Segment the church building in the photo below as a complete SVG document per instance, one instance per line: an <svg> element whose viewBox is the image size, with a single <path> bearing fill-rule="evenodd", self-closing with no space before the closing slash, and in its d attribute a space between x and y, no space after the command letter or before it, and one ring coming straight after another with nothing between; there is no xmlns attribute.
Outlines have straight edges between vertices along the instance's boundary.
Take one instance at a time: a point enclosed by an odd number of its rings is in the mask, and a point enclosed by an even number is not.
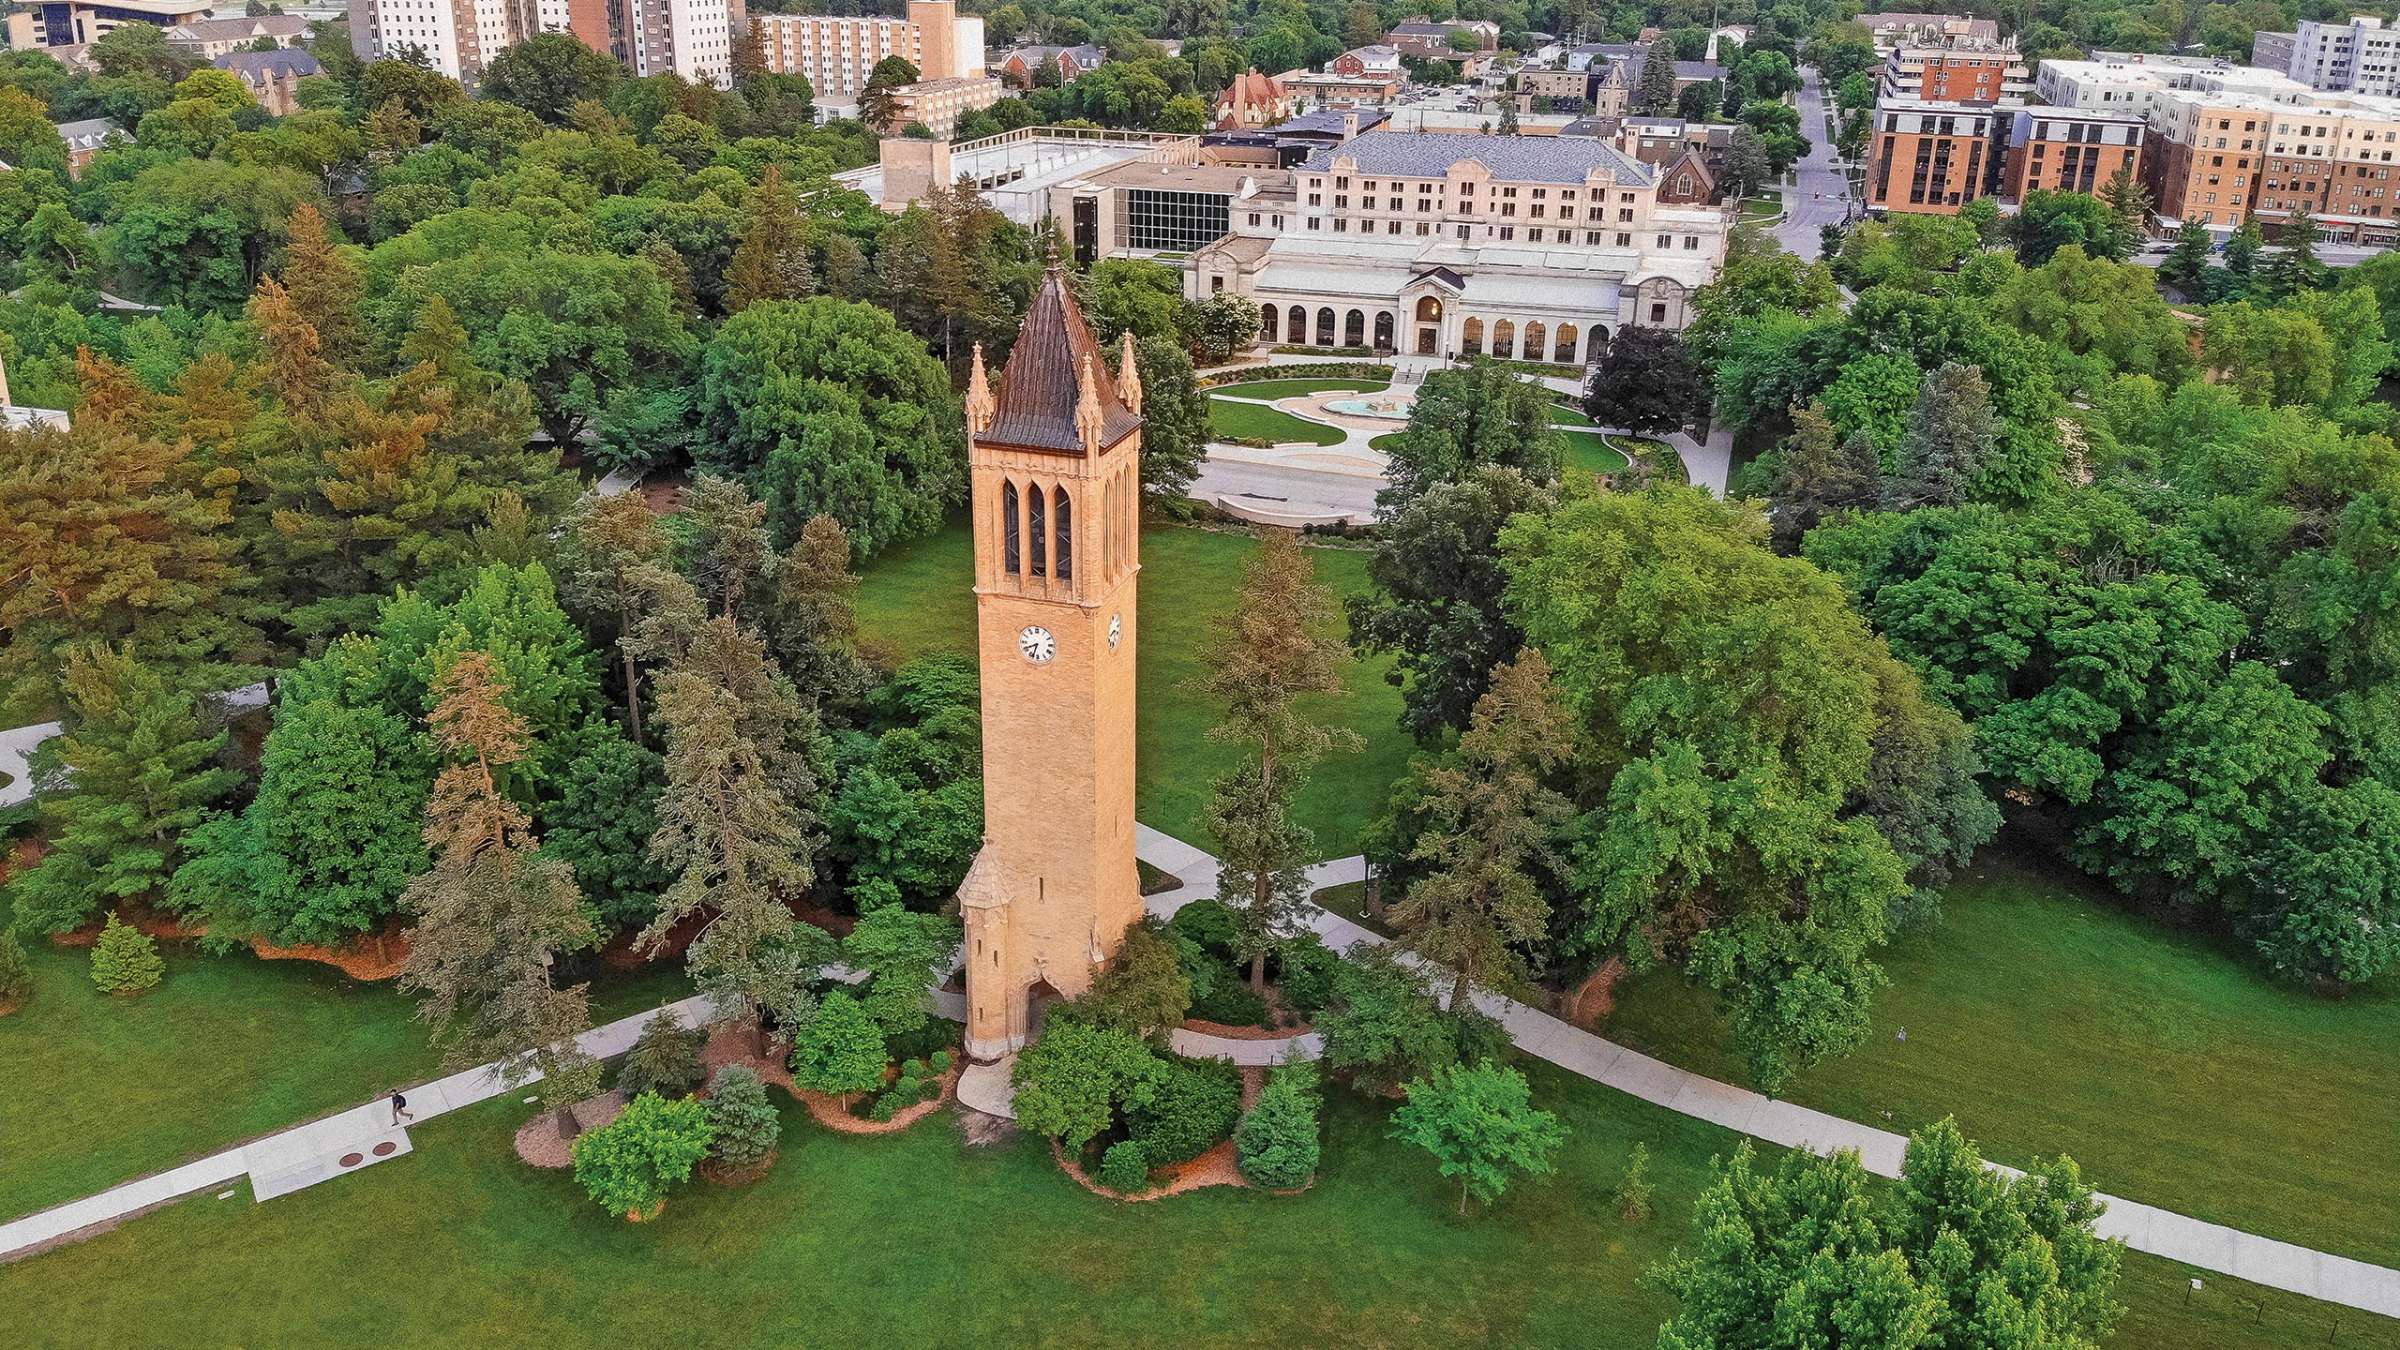
<svg viewBox="0 0 2400 1350"><path fill-rule="evenodd" d="M968 1055L988 1064L1035 1039L1048 1003L1081 995L1143 912L1134 841L1135 656L1142 392L1129 333L1113 379L1055 258L1028 312L996 389L990 384L977 346L967 399L984 759L985 840L958 893L965 932Z"/></svg>

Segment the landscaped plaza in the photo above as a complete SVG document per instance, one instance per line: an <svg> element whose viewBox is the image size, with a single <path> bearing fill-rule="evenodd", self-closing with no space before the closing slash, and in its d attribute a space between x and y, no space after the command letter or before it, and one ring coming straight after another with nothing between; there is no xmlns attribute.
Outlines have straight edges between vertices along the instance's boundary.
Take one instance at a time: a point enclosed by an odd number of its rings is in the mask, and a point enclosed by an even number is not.
<svg viewBox="0 0 2400 1350"><path fill-rule="evenodd" d="M1654 1347L1658 1350L2400 1350L2400 258L2347 248L2364 190L2254 146L2226 220L2172 219L2214 169L2177 159L2200 103L2273 88L2276 131L2400 103L2353 88L2389 34L2302 18L2291 0L2165 16L2115 0L1985 19L1838 7L1157 5L1107 0L853 12L529 15L356 0L347 16L16 13L0 84L0 1346L398 1345ZM2136 89L2154 114L2014 103ZM1950 147L1909 184L1895 137Z"/></svg>

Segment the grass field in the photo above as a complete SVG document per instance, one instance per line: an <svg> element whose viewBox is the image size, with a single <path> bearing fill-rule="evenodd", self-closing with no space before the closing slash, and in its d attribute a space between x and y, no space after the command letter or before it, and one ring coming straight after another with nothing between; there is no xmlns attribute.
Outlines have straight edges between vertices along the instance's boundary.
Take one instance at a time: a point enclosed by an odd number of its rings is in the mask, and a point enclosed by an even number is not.
<svg viewBox="0 0 2400 1350"><path fill-rule="evenodd" d="M1246 532L1156 526L1143 531L1138 657L1137 810L1142 822L1205 846L1208 842L1201 819L1210 782L1237 760L1238 748L1207 737L1220 712L1194 689L1208 662L1216 623L1235 601L1243 566L1256 544ZM1357 852L1359 834L1381 810L1390 784L1405 768L1411 745L1397 730L1399 691L1383 679L1389 659L1350 663L1344 694L1317 701L1316 714L1361 733L1366 749L1333 756L1315 768L1297 800L1296 813L1317 834L1319 851L1330 857ZM862 633L892 643L903 657L946 651L971 654L975 639L969 538L961 521L935 535L895 549L867 566L857 598ZM1311 548L1319 580L1341 598L1365 590L1368 554L1357 549Z"/></svg>
<svg viewBox="0 0 2400 1350"><path fill-rule="evenodd" d="M387 983L365 986L317 963L206 956L187 946L167 946L167 979L146 995L129 1001L104 997L91 986L87 952L34 943L29 954L36 992L18 1013L0 1019L0 1199L0 1219L47 1207L437 1075L425 1027L410 1016L414 1004ZM607 981L595 995L595 1012L605 1021L690 992L679 972L654 971Z"/></svg>
<svg viewBox="0 0 2400 1350"><path fill-rule="evenodd" d="M1381 392L1389 387L1389 380L1362 378L1325 378L1321 379L1272 379L1213 386L1206 391L1212 394L1229 394L1244 398L1267 400L1310 394L1343 391L1366 393Z"/></svg>
<svg viewBox="0 0 2400 1350"><path fill-rule="evenodd" d="M1565 404L1553 404L1551 410L1551 424L1560 426L1590 428L1597 425L1590 417L1579 409Z"/></svg>
<svg viewBox="0 0 2400 1350"><path fill-rule="evenodd" d="M371 1328L377 1345L766 1344L879 1345L1329 1344L1650 1346L1669 1307L1640 1274L1690 1235L1690 1201L1730 1135L1536 1065L1536 1097L1572 1130L1557 1171L1464 1218L1428 1158L1387 1138L1389 1104L1329 1093L1323 1166L1312 1190L1292 1198L1213 1189L1146 1205L1111 1202L1076 1188L1032 1139L970 1150L944 1113L894 1137L833 1136L787 1104L779 1163L753 1188L682 1187L656 1222L630 1226L592 1207L563 1172L537 1172L515 1160L508 1139L527 1109L506 1098L418 1128L414 1155L263 1205L201 1196L80 1245L0 1268L0 1306L11 1308L13 1345L329 1344ZM2119 1297L2131 1310L2113 1345L2281 1350L2326 1344L2336 1310L2213 1277L2187 1310L2185 1270L2131 1257ZM1632 1227L1615 1216L1613 1190L1632 1142L1650 1146L1658 1213ZM2400 1324L2352 1314L2340 1321L2339 1346L2392 1349Z"/></svg>
<svg viewBox="0 0 2400 1350"><path fill-rule="evenodd" d="M2100 1189L2251 1231L2387 1265L2400 1264L2400 1128L2391 1093L2400 1079L2400 989L2393 981L2335 1002L2268 979L2240 957L2088 894L2081 883L1990 855L1948 891L1940 927L1896 941L1881 957L1892 983L1875 997L1875 1033L1858 1053L1805 1071L1785 1091L1793 1100L1849 1118L1905 1130L1949 1112L2001 1162L2066 1151ZM1707 996L1669 972L1629 979L1604 1034L1706 1074L1739 1080L1739 1063Z"/></svg>
<svg viewBox="0 0 2400 1350"><path fill-rule="evenodd" d="M1611 472L1627 467L1628 459L1597 432L1577 431L1561 431L1567 445L1566 462L1569 467L1592 472Z"/></svg>
<svg viewBox="0 0 2400 1350"><path fill-rule="evenodd" d="M1347 434L1330 425L1301 418L1266 405L1211 397L1209 401L1209 434L1218 439L1251 440L1281 443L1340 444Z"/></svg>

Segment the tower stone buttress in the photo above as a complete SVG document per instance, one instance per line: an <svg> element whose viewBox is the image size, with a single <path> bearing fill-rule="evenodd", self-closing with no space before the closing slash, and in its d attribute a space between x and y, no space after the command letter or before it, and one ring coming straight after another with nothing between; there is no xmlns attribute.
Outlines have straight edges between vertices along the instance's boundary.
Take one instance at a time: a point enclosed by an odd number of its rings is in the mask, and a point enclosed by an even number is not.
<svg viewBox="0 0 2400 1350"><path fill-rule="evenodd" d="M1035 297L996 387L976 350L967 397L984 757L985 841L959 893L965 928L969 1056L988 1063L1036 1037L1047 1002L1081 995L1144 911L1133 853L1135 662L1141 427L1139 377L1112 378L1061 271L1053 264Z"/></svg>

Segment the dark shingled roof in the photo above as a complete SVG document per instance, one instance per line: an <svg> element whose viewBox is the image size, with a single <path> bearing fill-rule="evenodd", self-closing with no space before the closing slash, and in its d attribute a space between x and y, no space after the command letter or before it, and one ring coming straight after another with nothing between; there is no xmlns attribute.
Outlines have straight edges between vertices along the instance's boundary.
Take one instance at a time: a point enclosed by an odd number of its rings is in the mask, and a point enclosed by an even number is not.
<svg viewBox="0 0 2400 1350"><path fill-rule="evenodd" d="M1080 370L1088 356L1102 415L1101 447L1112 447L1140 426L1140 418L1125 407L1117 393L1107 365L1061 271L1054 264L1031 303L998 386L992 423L977 439L985 443L1071 454L1085 452L1076 424Z"/></svg>

